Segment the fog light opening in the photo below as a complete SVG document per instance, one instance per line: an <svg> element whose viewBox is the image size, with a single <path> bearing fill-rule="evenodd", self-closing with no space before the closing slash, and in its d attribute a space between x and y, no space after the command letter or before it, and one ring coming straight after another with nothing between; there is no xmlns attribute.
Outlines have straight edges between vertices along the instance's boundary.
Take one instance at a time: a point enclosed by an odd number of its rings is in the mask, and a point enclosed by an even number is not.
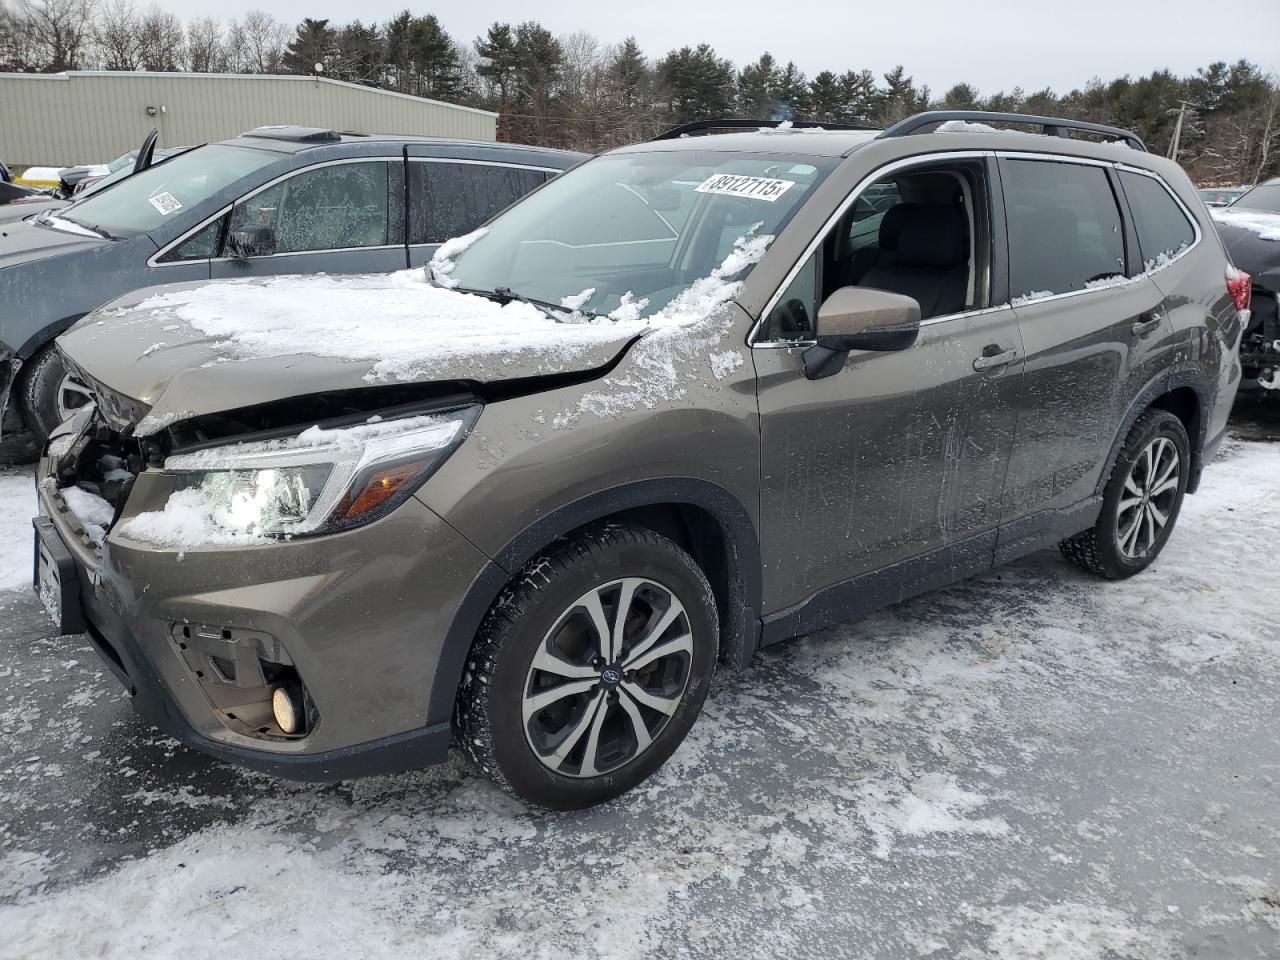
<svg viewBox="0 0 1280 960"><path fill-rule="evenodd" d="M302 728L304 724L304 713L301 695L284 686L277 686L272 692L272 705L273 715L276 723L283 733L291 735L302 732Z"/></svg>

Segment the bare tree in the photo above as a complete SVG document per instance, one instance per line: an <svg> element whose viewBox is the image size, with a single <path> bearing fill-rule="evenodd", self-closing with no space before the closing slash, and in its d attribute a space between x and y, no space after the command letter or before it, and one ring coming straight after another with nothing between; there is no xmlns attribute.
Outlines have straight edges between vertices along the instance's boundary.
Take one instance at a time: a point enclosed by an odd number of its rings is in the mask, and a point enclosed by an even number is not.
<svg viewBox="0 0 1280 960"><path fill-rule="evenodd" d="M59 72L77 68L82 61L91 36L92 12L90 0L22 0L18 13L26 22L34 56L38 58L39 69L50 72Z"/></svg>
<svg viewBox="0 0 1280 960"><path fill-rule="evenodd" d="M141 63L139 52L140 42L140 21L132 0L112 0L99 9L94 29L94 39L98 62L104 70L137 70Z"/></svg>
<svg viewBox="0 0 1280 960"><path fill-rule="evenodd" d="M30 34L30 26L21 10L11 10L5 0L0 0L0 70L13 71L21 71L35 68L33 46Z"/></svg>
<svg viewBox="0 0 1280 960"><path fill-rule="evenodd" d="M262 74L282 72L283 56L288 44L290 32L289 28L265 11L250 11L241 22L232 21L228 38L228 51L231 68L237 72Z"/></svg>
<svg viewBox="0 0 1280 960"><path fill-rule="evenodd" d="M192 72L223 72L229 69L227 56L220 22L214 18L208 17L192 20L187 24L185 46L185 68Z"/></svg>
<svg viewBox="0 0 1280 960"><path fill-rule="evenodd" d="M152 71L175 71L179 69L183 52L184 38L183 26L174 14L153 6L141 19L139 26L139 52L143 68Z"/></svg>

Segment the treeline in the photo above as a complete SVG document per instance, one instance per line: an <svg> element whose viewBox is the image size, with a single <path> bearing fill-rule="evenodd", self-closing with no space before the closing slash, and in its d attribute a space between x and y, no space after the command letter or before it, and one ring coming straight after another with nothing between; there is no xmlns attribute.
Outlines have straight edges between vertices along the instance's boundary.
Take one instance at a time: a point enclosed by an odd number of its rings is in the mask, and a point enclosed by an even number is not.
<svg viewBox="0 0 1280 960"><path fill-rule="evenodd" d="M740 68L704 43L650 56L631 37L610 45L585 32L556 36L536 21L495 24L472 41L451 37L437 17L404 12L381 24L308 19L292 27L261 11L225 23L210 17L184 22L158 6L140 10L129 0L17 0L0 0L0 70L50 72L79 69L312 74L318 70L331 78L499 111L501 139L595 151L648 137L680 121L726 116L825 121L883 126L926 108L979 109L1058 115L1117 125L1136 131L1154 151L1167 152L1181 110L1183 119L1178 159L1200 182L1247 183L1280 173L1280 81L1247 61L1213 63L1181 78L1164 69L1136 79L1095 80L1067 93L1014 89L985 95L963 81L938 94L915 81L901 65L878 77L869 70L823 71L809 78L792 61L781 62L768 53Z"/></svg>

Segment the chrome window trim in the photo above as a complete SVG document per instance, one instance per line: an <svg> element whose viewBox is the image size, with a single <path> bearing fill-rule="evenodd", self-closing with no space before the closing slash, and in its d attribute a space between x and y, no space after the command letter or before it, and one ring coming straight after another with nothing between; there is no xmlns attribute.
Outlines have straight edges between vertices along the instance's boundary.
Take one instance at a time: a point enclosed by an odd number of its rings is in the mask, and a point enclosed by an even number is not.
<svg viewBox="0 0 1280 960"><path fill-rule="evenodd" d="M522 164L496 160L486 160L440 157L430 157L408 156L407 161L411 163L443 163L494 166L559 174L567 171L565 169L539 166L532 164Z"/></svg>
<svg viewBox="0 0 1280 960"><path fill-rule="evenodd" d="M943 159L971 159L990 158L996 155L992 150L968 150L964 151L938 151L916 155L892 161L877 168L860 180L827 220L809 243L768 301L747 336L747 347L752 348L779 345L790 347L799 345L805 341L766 341L757 343L756 339L764 322L807 261L842 217L864 191L879 179L902 168ZM958 314L929 319L938 320L955 318ZM1006 304L981 309L1000 309Z"/></svg>
<svg viewBox="0 0 1280 960"><path fill-rule="evenodd" d="M325 167L368 162L403 163L405 158L401 156L375 156L342 158L324 161L287 171L238 198L222 209L148 258L147 265L153 267L163 267L201 263L224 262L235 258L218 257L171 261L164 263L158 262L159 258L165 255L191 238L210 223L224 215L249 199L287 179ZM325 248L317 250L275 254L271 256L286 256L298 253L321 253L355 249L378 249L374 247L357 247L353 248ZM382 246L403 247L402 243Z"/></svg>
<svg viewBox="0 0 1280 960"><path fill-rule="evenodd" d="M938 324L985 315L1013 309L1010 303L1003 303L998 305L953 313L930 318L920 321L919 326L922 328ZM783 348L788 349L812 346L816 344L816 340L768 341L752 344L752 349L776 349Z"/></svg>

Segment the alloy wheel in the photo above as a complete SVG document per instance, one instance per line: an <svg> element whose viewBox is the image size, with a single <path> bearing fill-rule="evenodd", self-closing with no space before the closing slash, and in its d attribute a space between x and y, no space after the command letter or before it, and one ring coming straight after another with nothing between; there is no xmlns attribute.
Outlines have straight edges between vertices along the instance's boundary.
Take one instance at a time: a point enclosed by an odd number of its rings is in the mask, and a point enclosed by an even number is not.
<svg viewBox="0 0 1280 960"><path fill-rule="evenodd" d="M1145 557L1152 550L1168 523L1177 498L1180 484L1180 458L1175 444L1166 437L1157 435L1131 463L1119 501L1116 525L1116 536L1120 552L1126 559L1135 560Z"/></svg>
<svg viewBox="0 0 1280 960"><path fill-rule="evenodd" d="M526 677L521 716L528 744L543 765L560 775L586 778L615 770L642 754L668 723L684 697L691 672L694 639L686 609L670 589L650 578L623 578L588 590L558 618L538 647Z"/></svg>
<svg viewBox="0 0 1280 960"><path fill-rule="evenodd" d="M72 374L65 374L59 383L55 399L55 405L59 423L64 422L82 407L94 399L91 389Z"/></svg>

